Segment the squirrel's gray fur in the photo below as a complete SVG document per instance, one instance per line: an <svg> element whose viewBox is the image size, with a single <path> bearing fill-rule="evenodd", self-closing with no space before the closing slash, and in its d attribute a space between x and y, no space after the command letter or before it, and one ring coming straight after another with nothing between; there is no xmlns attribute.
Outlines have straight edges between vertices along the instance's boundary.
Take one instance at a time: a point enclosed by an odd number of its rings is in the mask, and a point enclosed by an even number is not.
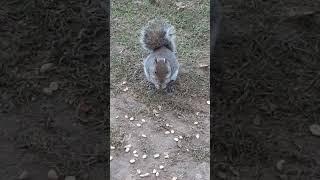
<svg viewBox="0 0 320 180"><path fill-rule="evenodd" d="M146 77L148 81L155 85L156 89L166 89L169 83L175 81L178 75L179 69L179 64L176 57L175 32L175 28L164 19L157 18L148 22L146 26L142 29L141 34L140 41L143 48L147 50L149 54L144 60L144 72Z"/></svg>

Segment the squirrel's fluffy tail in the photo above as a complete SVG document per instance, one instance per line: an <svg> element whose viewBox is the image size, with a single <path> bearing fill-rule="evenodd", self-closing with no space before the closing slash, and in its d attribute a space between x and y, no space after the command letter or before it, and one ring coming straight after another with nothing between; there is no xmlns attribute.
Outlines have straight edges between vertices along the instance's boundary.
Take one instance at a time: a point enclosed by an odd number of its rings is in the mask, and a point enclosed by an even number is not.
<svg viewBox="0 0 320 180"><path fill-rule="evenodd" d="M175 42L175 28L165 20L158 18L155 19L150 21L149 21L147 25L142 29L140 41L144 49L151 51L155 51L154 50L165 46L169 49L174 52L176 51Z"/></svg>

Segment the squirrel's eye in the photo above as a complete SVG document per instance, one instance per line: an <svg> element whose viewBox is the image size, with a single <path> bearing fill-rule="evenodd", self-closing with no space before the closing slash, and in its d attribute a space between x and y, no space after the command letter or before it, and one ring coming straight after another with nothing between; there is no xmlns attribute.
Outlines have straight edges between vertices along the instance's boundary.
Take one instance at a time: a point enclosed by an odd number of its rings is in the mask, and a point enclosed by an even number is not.
<svg viewBox="0 0 320 180"><path fill-rule="evenodd" d="M157 74L156 70L154 73Z"/></svg>

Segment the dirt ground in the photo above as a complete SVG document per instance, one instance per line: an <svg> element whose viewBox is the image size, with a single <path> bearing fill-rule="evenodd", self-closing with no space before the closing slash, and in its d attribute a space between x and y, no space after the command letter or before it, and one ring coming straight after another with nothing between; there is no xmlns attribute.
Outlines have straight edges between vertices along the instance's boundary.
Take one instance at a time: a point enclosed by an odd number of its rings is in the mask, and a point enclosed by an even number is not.
<svg viewBox="0 0 320 180"><path fill-rule="evenodd" d="M319 12L320 2L316 0L304 1L291 0L273 1L258 0L254 1L243 1L223 0L223 16L222 27L216 51L216 56L213 62L213 79L217 80L213 87L212 103L213 129L211 144L214 152L211 156L214 177L220 179L271 180L276 179L287 180L313 180L320 179L320 138L311 134L310 125L320 123L320 84L319 80L320 64L320 53L319 49L320 37L320 16Z"/></svg>
<svg viewBox="0 0 320 180"><path fill-rule="evenodd" d="M80 1L76 0L64 1L27 0L25 1L2 1L0 6L1 38L0 45L1 53L0 73L0 179L17 179L24 171L28 172L29 179L38 180L47 179L47 174L50 169L55 170L61 180L65 176L74 176L78 179L105 179L106 173L105 167L108 161L106 157L107 116L108 93L107 89L108 83L107 40L107 6L101 1Z"/></svg>
<svg viewBox="0 0 320 180"><path fill-rule="evenodd" d="M134 179L171 179L175 176L179 179L210 179L210 126L209 115L210 105L206 103L209 99L209 68L199 69L200 64L209 64L210 43L209 38L210 29L209 22L209 0L193 0L181 4L170 1L111 1L111 85L110 116L111 144L115 149L111 150L112 160L110 166L111 179L115 180ZM174 95L170 96L160 93L153 94L148 90L143 71L142 61L146 54L142 49L139 43L140 30L147 22L157 16L168 19L175 27L177 32L177 45L179 61L182 66ZM131 145L129 152L125 152L127 145ZM149 172L148 177L139 177ZM131 159L136 161L130 164ZM154 157L157 153L160 157ZM157 177L156 172L160 173Z"/></svg>

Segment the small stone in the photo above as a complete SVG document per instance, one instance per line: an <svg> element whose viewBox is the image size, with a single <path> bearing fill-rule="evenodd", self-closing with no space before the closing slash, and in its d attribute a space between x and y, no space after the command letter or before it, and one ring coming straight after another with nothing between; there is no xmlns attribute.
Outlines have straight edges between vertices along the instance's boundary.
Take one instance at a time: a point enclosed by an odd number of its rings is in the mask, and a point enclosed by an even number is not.
<svg viewBox="0 0 320 180"><path fill-rule="evenodd" d="M133 154L136 154L137 152L137 150L135 150L134 149Z"/></svg>
<svg viewBox="0 0 320 180"><path fill-rule="evenodd" d="M314 136L320 136L320 125L316 124L314 124L310 126L309 129Z"/></svg>
<svg viewBox="0 0 320 180"><path fill-rule="evenodd" d="M207 101L207 104L210 105L210 101Z"/></svg>
<svg viewBox="0 0 320 180"><path fill-rule="evenodd" d="M18 179L21 180L25 180L29 178L29 174L28 171L24 170L20 175Z"/></svg>
<svg viewBox="0 0 320 180"><path fill-rule="evenodd" d="M170 131L165 131L165 134L170 134Z"/></svg>
<svg viewBox="0 0 320 180"><path fill-rule="evenodd" d="M169 158L169 153L168 152L164 152L164 158L167 159Z"/></svg>
<svg viewBox="0 0 320 180"><path fill-rule="evenodd" d="M147 155L145 154L141 157L144 159L148 158L147 157Z"/></svg>
<svg viewBox="0 0 320 180"><path fill-rule="evenodd" d="M197 123L199 122L194 122L195 125L199 124Z"/></svg>
<svg viewBox="0 0 320 180"><path fill-rule="evenodd" d="M140 135L145 138L148 137L144 134Z"/></svg>
<svg viewBox="0 0 320 180"><path fill-rule="evenodd" d="M160 155L158 154L154 154L154 158L158 158Z"/></svg>
<svg viewBox="0 0 320 180"><path fill-rule="evenodd" d="M200 112L196 112L197 117L198 116Z"/></svg>
<svg viewBox="0 0 320 180"><path fill-rule="evenodd" d="M159 176L159 172L156 172L155 176L156 174L157 178Z"/></svg>
<svg viewBox="0 0 320 180"><path fill-rule="evenodd" d="M145 119L141 119L142 122L146 122L146 120Z"/></svg>
<svg viewBox="0 0 320 180"><path fill-rule="evenodd" d="M169 131L173 134L175 131L173 130Z"/></svg>
<svg viewBox="0 0 320 180"><path fill-rule="evenodd" d="M159 169L164 169L164 167L165 166L161 165L160 164Z"/></svg>
<svg viewBox="0 0 320 180"><path fill-rule="evenodd" d="M130 119L128 120L133 121L134 119L134 117L130 117Z"/></svg>
<svg viewBox="0 0 320 180"><path fill-rule="evenodd" d="M75 176L67 176L66 175L65 180L76 180Z"/></svg>
<svg viewBox="0 0 320 180"><path fill-rule="evenodd" d="M155 174L157 172L156 169L153 169L152 173Z"/></svg>
<svg viewBox="0 0 320 180"><path fill-rule="evenodd" d="M121 85L124 85L128 82L125 81L121 83L123 84Z"/></svg>
<svg viewBox="0 0 320 180"><path fill-rule="evenodd" d="M166 126L169 127L170 126L167 122Z"/></svg>
<svg viewBox="0 0 320 180"><path fill-rule="evenodd" d="M117 119L120 117L118 116L114 117Z"/></svg>
<svg viewBox="0 0 320 180"><path fill-rule="evenodd" d="M189 152L189 149L186 149L187 152Z"/></svg>
<svg viewBox="0 0 320 180"><path fill-rule="evenodd" d="M125 92L129 90L128 89L130 88L126 87L122 90Z"/></svg>
<svg viewBox="0 0 320 180"><path fill-rule="evenodd" d="M179 140L178 138L174 138L174 139L177 143Z"/></svg>
<svg viewBox="0 0 320 180"><path fill-rule="evenodd" d="M138 126L136 127L141 127L141 124L139 123L135 124Z"/></svg>
<svg viewBox="0 0 320 180"><path fill-rule="evenodd" d="M52 63L45 63L47 64L43 64L40 68L40 73L45 73L46 72L54 66L54 64Z"/></svg>
<svg viewBox="0 0 320 180"><path fill-rule="evenodd" d="M200 135L198 134L196 134L196 138L199 139Z"/></svg>
<svg viewBox="0 0 320 180"><path fill-rule="evenodd" d="M177 177L173 177L172 180L177 180Z"/></svg>
<svg viewBox="0 0 320 180"><path fill-rule="evenodd" d="M110 161L114 160L113 159L112 155L111 157L110 155Z"/></svg>
<svg viewBox="0 0 320 180"><path fill-rule="evenodd" d="M283 165L285 162L285 160L281 159L283 160L279 160L276 165L277 170L282 171L283 169Z"/></svg>
<svg viewBox="0 0 320 180"><path fill-rule="evenodd" d="M179 136L179 139L183 139L183 137L181 136Z"/></svg>
<svg viewBox="0 0 320 180"><path fill-rule="evenodd" d="M128 115L125 115L125 118L128 119Z"/></svg>
<svg viewBox="0 0 320 180"><path fill-rule="evenodd" d="M150 173L144 173L146 174L141 174L140 177L146 177L150 175Z"/></svg>
<svg viewBox="0 0 320 180"><path fill-rule="evenodd" d="M49 86L49 88L53 91L54 91L58 90L59 86L60 85L56 82L51 82Z"/></svg>
<svg viewBox="0 0 320 180"><path fill-rule="evenodd" d="M159 105L158 108L161 112L162 109L162 106Z"/></svg>
<svg viewBox="0 0 320 180"><path fill-rule="evenodd" d="M125 151L126 152L128 153L130 150L130 148L126 148Z"/></svg>
<svg viewBox="0 0 320 180"><path fill-rule="evenodd" d="M114 146L110 146L110 149L113 150L116 148Z"/></svg>
<svg viewBox="0 0 320 180"><path fill-rule="evenodd" d="M132 164L135 163L135 159L131 159L129 162Z"/></svg>
<svg viewBox="0 0 320 180"><path fill-rule="evenodd" d="M51 180L58 180L59 177L58 176L57 172L54 170L52 169L48 171L48 179Z"/></svg>
<svg viewBox="0 0 320 180"><path fill-rule="evenodd" d="M141 170L139 169L137 169L137 174L141 174Z"/></svg>
<svg viewBox="0 0 320 180"><path fill-rule="evenodd" d="M131 148L132 146L133 145L129 144L125 146L123 147L125 148Z"/></svg>

